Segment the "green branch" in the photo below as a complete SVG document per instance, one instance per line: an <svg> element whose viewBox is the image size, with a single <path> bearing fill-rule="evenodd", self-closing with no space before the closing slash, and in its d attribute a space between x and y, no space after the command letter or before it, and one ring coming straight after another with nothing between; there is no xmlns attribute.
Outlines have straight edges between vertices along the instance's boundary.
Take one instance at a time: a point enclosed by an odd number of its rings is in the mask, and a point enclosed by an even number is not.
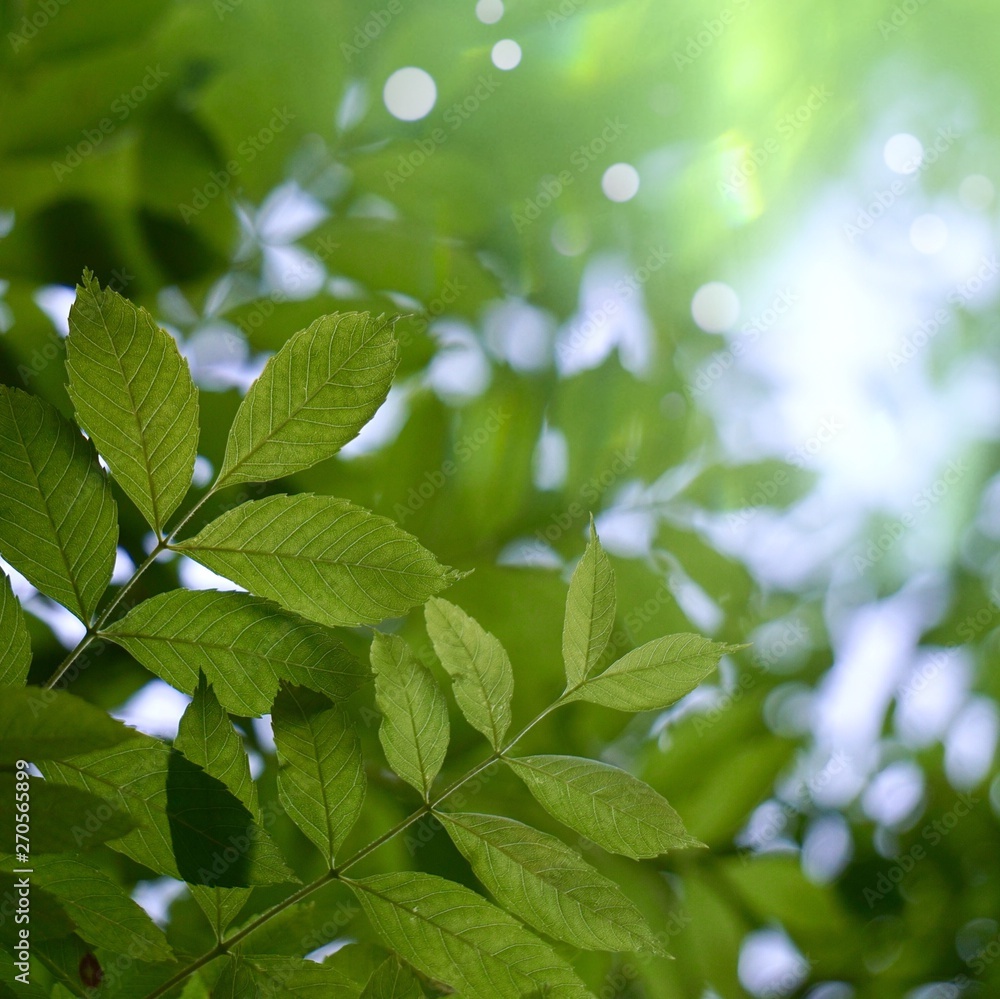
<svg viewBox="0 0 1000 999"><path fill-rule="evenodd" d="M46 689L51 689L57 684L98 635L101 630L108 622L115 609L119 606L139 579L162 552L168 549L178 532L186 525L217 490L217 485L213 485L178 523L170 533L159 539L157 544L147 557L136 569L107 606L87 629L85 635L67 655L43 686Z"/></svg>
<svg viewBox="0 0 1000 999"><path fill-rule="evenodd" d="M274 917L326 885L340 879L345 872L405 830L425 815L429 814L476 776L504 758L525 735L547 716L567 701L564 694L541 712L519 732L501 749L496 751L451 784L432 800L423 804L394 826L358 851L334 869L325 873L266 910L237 932L221 940L212 948L195 959L148 994L144 999L157 999L216 958L223 955Z"/></svg>

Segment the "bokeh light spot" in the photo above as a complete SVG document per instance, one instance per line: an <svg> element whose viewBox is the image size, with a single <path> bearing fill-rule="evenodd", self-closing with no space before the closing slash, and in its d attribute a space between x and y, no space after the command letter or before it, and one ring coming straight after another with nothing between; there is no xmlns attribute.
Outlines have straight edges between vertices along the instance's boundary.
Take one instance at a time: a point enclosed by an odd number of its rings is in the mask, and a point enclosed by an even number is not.
<svg viewBox="0 0 1000 999"><path fill-rule="evenodd" d="M886 142L883 153L885 162L892 171L901 174L910 174L916 172L920 167L923 161L924 151L922 143L914 136L908 133L897 133Z"/></svg>
<svg viewBox="0 0 1000 999"><path fill-rule="evenodd" d="M633 198L639 190L640 178L637 170L631 165L627 163L616 163L607 169L602 178L601 185L605 195L611 200L617 202L624 202Z"/></svg>
<svg viewBox="0 0 1000 999"><path fill-rule="evenodd" d="M959 196L964 206L974 210L984 210L990 207L994 201L995 193L994 185L986 176L976 174L966 177L961 183L959 189Z"/></svg>
<svg viewBox="0 0 1000 999"><path fill-rule="evenodd" d="M714 333L722 333L732 328L738 320L740 309L739 299L735 291L728 285L722 282L711 282L700 287L692 298L691 313L696 324L704 331Z"/></svg>
<svg viewBox="0 0 1000 999"><path fill-rule="evenodd" d="M511 39L504 39L497 42L492 49L491 58L494 65L500 70L508 71L519 65L522 53L519 44Z"/></svg>
<svg viewBox="0 0 1000 999"><path fill-rule="evenodd" d="M392 116L405 121L414 121L425 117L432 109L436 100L436 86L432 77L425 71L416 67L405 67L393 73L388 79L384 87L383 98L386 106Z"/></svg>
<svg viewBox="0 0 1000 999"><path fill-rule="evenodd" d="M504 5L502 0L479 0L475 9L477 18L484 24L493 24L500 20L504 12Z"/></svg>

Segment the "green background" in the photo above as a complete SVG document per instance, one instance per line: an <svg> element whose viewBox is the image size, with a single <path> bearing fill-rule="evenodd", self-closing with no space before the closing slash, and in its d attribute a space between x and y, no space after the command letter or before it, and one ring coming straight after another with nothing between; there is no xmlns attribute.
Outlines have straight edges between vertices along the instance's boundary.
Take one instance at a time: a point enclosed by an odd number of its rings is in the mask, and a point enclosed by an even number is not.
<svg viewBox="0 0 1000 999"><path fill-rule="evenodd" d="M649 0L510 2L498 23L483 24L471 2L350 2L7 0L0 23L0 376L69 412L59 319L85 266L151 312L179 338L202 386L201 455L217 469L240 393L269 354L321 312L401 312L402 363L386 421L353 454L244 495L307 490L344 496L400 521L445 563L474 572L446 594L504 641L515 665L517 725L559 693L561 606L593 512L618 573L620 649L678 630L755 645L725 663L719 679L667 716L632 721L578 704L532 735L530 750L604 757L650 780L710 848L637 865L596 856L668 936L674 960L581 956L580 970L600 997L797 996L919 999L1000 991L1000 782L995 781L997 466L996 212L989 183L998 163L996 8L983 2L731 2L674 7ZM428 829L372 857L368 873L409 865L475 883L448 838ZM74 692L116 710L150 680L124 653L109 649L74 682ZM386 78L405 65L427 70L438 88L434 109L414 123L392 117L381 97ZM28 594L37 683L63 658L56 609ZM373 764L365 834L410 811L410 792ZM721 280L740 298L726 336L700 328L691 313L696 291ZM346 935L368 934L333 887L279 930L290 938L341 914ZM201 951L210 930L191 899L182 894L170 904L168 936L179 950ZM473 731L457 716L446 776L463 773L482 753ZM619 204L602 192L604 170L623 161L639 170L639 194ZM884 144L899 133L917 136L926 151L919 169L894 173ZM315 876L301 835L281 816L274 833L302 877ZM262 800L275 805L274 760L263 728L246 725L263 766ZM474 794L476 811L505 810L515 786L502 774ZM122 502L122 547L138 563L147 533L138 513ZM369 760L380 760L370 690L356 695ZM176 585L178 562L162 562L141 581L139 596ZM491 46L506 37L522 46L522 62L508 73L491 64ZM432 661L419 614L401 630ZM116 873L130 885L149 874L118 857ZM552 828L530 800L517 817ZM263 909L279 894L258 888L249 906ZM920 233L946 224L943 248ZM916 844L925 856L903 871Z"/></svg>

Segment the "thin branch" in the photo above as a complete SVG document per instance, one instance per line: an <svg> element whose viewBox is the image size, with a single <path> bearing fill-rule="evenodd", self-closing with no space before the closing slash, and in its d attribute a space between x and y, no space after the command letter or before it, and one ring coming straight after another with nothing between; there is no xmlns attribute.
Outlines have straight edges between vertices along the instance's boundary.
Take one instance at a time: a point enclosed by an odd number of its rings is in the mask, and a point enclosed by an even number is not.
<svg viewBox="0 0 1000 999"><path fill-rule="evenodd" d="M358 851L345 861L266 910L237 932L219 942L212 948L191 962L147 995L144 999L158 999L202 967L224 954L275 916L325 885L341 879L343 874L425 815L430 813L477 775L505 757L523 737L541 721L565 702L566 693L541 712L519 732L501 749L496 751L446 788L431 801L425 803L390 829Z"/></svg>
<svg viewBox="0 0 1000 999"><path fill-rule="evenodd" d="M159 539L157 544L147 557L137 568L94 622L87 630L83 637L67 655L44 685L44 689L51 689L57 684L92 642L139 579L162 552L168 549L177 533L186 525L215 492L214 485L192 508L169 534Z"/></svg>

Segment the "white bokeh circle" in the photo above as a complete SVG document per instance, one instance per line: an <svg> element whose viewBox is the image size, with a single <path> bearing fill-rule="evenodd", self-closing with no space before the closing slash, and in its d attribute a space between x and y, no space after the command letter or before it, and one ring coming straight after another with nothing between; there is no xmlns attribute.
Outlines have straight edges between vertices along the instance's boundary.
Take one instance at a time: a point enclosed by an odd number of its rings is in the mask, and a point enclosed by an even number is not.
<svg viewBox="0 0 1000 999"><path fill-rule="evenodd" d="M886 165L895 172L901 174L910 174L916 172L923 163L924 149L919 139L908 133L898 133L890 138L884 146L883 155Z"/></svg>
<svg viewBox="0 0 1000 999"><path fill-rule="evenodd" d="M491 57L493 63L499 70L508 71L513 69L520 63L522 54L521 48L517 42L511 39L504 39L497 42L493 47Z"/></svg>
<svg viewBox="0 0 1000 999"><path fill-rule="evenodd" d="M714 333L721 333L731 329L737 322L740 312L740 303L736 292L727 284L715 281L707 283L698 289L692 299L691 306L691 314L696 324L704 331Z"/></svg>
<svg viewBox="0 0 1000 999"><path fill-rule="evenodd" d="M398 119L406 121L414 121L425 117L435 105L437 95L435 82L428 72L417 67L404 67L394 72L387 80L383 92L384 103L389 112Z"/></svg>
<svg viewBox="0 0 1000 999"><path fill-rule="evenodd" d="M604 193L610 200L617 202L624 202L632 199L639 190L640 178L637 170L630 164L622 162L613 165L607 168L602 177L601 185Z"/></svg>
<svg viewBox="0 0 1000 999"><path fill-rule="evenodd" d="M475 10L477 19L484 24L493 24L499 21L502 17L504 13L504 5L502 0L478 0Z"/></svg>

